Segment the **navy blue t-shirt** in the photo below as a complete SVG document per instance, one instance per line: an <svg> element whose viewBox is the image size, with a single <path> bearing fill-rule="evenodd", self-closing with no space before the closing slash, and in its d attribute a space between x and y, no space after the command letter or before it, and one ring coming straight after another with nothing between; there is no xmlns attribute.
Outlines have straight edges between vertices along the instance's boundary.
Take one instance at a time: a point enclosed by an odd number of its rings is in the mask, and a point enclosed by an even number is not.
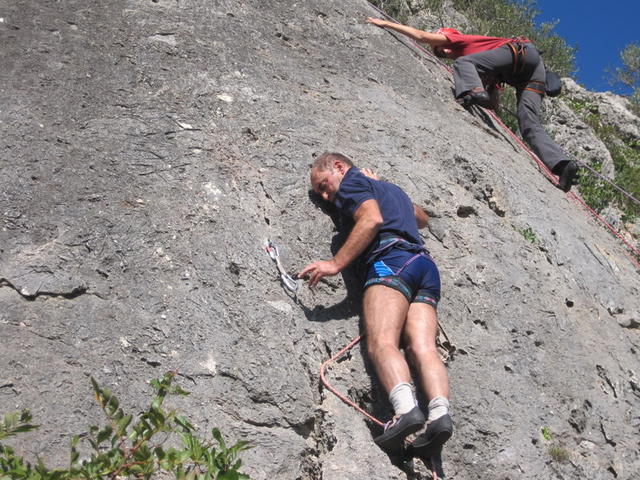
<svg viewBox="0 0 640 480"><path fill-rule="evenodd" d="M352 219L356 211L364 201L371 199L376 199L382 215L383 222L377 237L367 249L367 254L377 244L380 238L386 234L397 235L414 244L423 245L423 242L419 234L412 201L401 188L395 185L384 181L372 179L366 176L356 167L351 167L343 178L335 199L335 204L342 215Z"/></svg>

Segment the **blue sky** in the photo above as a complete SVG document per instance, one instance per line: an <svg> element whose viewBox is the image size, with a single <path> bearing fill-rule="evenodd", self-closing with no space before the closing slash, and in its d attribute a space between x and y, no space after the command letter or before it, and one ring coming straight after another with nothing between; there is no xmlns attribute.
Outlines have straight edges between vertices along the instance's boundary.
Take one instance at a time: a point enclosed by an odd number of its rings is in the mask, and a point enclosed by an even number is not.
<svg viewBox="0 0 640 480"><path fill-rule="evenodd" d="M606 70L621 65L619 53L628 43L640 43L640 0L617 0L613 1L591 0L537 0L537 7L542 12L537 19L538 22L559 21L554 31L564 38L568 44L579 48L576 57L577 71L575 75L579 83L591 90L624 92L608 84Z"/></svg>

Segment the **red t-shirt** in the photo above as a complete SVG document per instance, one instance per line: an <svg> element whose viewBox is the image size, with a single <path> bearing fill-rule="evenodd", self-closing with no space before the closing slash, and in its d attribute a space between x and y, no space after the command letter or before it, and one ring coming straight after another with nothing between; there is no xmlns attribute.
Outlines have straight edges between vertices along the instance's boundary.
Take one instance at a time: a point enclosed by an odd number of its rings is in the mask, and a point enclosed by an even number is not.
<svg viewBox="0 0 640 480"><path fill-rule="evenodd" d="M449 42L440 46L451 49L455 58L498 48L514 40L510 38L489 37L485 36L450 33L445 34ZM519 41L529 42L529 39L519 38Z"/></svg>

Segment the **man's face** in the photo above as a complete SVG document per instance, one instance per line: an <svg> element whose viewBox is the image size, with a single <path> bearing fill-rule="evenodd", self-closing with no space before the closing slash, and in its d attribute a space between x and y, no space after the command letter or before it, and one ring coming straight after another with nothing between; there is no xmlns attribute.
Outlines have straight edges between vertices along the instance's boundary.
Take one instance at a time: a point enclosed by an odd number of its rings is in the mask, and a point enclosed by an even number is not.
<svg viewBox="0 0 640 480"><path fill-rule="evenodd" d="M445 56L446 57L450 59L455 59L454 54L452 49L448 48L443 48L442 50Z"/></svg>
<svg viewBox="0 0 640 480"><path fill-rule="evenodd" d="M440 58L446 58L455 59L453 55L453 53L452 49L439 46L434 48L434 53Z"/></svg>
<svg viewBox="0 0 640 480"><path fill-rule="evenodd" d="M337 168L330 168L332 169L323 170L313 169L311 173L311 184L314 191L317 194L325 201L333 203L340 186L341 181L344 175Z"/></svg>

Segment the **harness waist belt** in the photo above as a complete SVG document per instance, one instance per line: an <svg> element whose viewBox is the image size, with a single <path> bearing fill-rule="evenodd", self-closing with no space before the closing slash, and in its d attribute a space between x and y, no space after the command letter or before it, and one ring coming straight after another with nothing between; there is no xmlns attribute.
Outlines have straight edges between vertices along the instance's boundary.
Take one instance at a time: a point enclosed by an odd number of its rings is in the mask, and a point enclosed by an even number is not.
<svg viewBox="0 0 640 480"><path fill-rule="evenodd" d="M430 256L429 251L422 245L411 242L400 236L392 234L383 234L377 245L369 252L368 257L367 264L371 264L380 256L394 247L419 254L425 254L426 256Z"/></svg>

